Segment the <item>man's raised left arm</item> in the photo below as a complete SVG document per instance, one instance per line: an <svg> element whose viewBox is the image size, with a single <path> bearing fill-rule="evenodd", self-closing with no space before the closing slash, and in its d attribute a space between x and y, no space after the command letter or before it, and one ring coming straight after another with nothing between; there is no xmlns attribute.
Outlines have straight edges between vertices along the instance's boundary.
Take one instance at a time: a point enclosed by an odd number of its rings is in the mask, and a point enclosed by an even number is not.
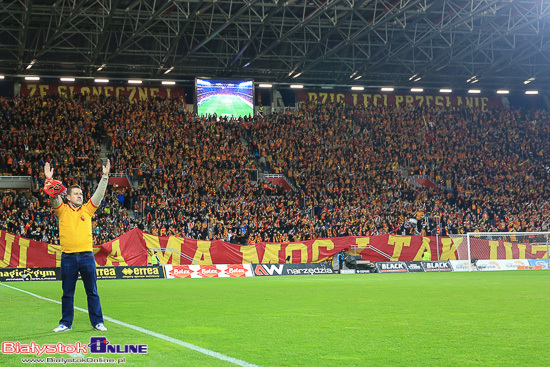
<svg viewBox="0 0 550 367"><path fill-rule="evenodd" d="M109 159L107 159L106 165L102 165L103 171L102 177L96 189L96 190L91 198L91 201L94 206L97 207L100 205L102 200L104 196L108 185L110 168L111 168Z"/></svg>

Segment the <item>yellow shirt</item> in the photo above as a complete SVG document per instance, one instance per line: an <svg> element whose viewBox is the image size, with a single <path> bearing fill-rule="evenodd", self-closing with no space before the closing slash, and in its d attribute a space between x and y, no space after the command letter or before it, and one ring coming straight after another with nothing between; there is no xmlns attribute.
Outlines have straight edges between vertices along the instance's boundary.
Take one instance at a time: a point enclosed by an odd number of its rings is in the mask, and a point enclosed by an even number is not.
<svg viewBox="0 0 550 367"><path fill-rule="evenodd" d="M64 203L52 210L59 219L59 230L61 250L65 253L84 252L93 250L92 225L92 218L97 208L93 204L90 199L78 209L74 209L69 205Z"/></svg>

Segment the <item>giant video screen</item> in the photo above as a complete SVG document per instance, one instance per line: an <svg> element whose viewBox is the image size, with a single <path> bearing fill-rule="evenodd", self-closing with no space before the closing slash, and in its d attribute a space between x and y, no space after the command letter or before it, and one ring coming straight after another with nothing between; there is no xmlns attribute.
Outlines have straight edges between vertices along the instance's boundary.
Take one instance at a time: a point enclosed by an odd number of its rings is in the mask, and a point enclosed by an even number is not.
<svg viewBox="0 0 550 367"><path fill-rule="evenodd" d="M254 115L254 85L252 80L207 79L198 77L195 81L196 87L196 99L197 112L199 116L210 116L215 114L219 117L231 117L235 118Z"/></svg>

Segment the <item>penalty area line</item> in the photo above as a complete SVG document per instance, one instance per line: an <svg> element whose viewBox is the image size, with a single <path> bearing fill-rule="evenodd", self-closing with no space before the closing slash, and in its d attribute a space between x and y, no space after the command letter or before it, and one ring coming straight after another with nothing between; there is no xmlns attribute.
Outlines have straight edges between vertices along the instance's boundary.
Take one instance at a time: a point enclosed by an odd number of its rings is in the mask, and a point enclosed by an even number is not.
<svg viewBox="0 0 550 367"><path fill-rule="evenodd" d="M110 322L154 337L186 348L206 355L221 360L226 361L239 366L248 367L260 367L260 366L241 360L201 347L197 346L193 344L176 339L166 335L162 334L137 326L120 321L110 317L104 316L104 320L105 320ZM30 295L39 299L59 304L61 304L61 302L32 293L15 287L0 283L3 286ZM74 309L88 314L87 310L75 306Z"/></svg>

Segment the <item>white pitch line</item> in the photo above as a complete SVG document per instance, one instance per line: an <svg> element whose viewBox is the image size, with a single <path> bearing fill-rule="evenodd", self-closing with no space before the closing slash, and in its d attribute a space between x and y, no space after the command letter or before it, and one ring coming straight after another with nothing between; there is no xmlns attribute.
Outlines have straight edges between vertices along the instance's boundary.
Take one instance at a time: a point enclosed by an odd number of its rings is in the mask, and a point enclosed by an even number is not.
<svg viewBox="0 0 550 367"><path fill-rule="evenodd" d="M260 366L241 360L201 347L173 338L169 336L146 329L114 319L110 317L104 316L104 319L108 321L146 334L184 347L220 360L226 361L239 366L248 367L260 367ZM38 295L24 290L1 283L0 285L19 291L40 299L58 304L61 304L61 302ZM74 309L86 313L89 311L75 306Z"/></svg>

